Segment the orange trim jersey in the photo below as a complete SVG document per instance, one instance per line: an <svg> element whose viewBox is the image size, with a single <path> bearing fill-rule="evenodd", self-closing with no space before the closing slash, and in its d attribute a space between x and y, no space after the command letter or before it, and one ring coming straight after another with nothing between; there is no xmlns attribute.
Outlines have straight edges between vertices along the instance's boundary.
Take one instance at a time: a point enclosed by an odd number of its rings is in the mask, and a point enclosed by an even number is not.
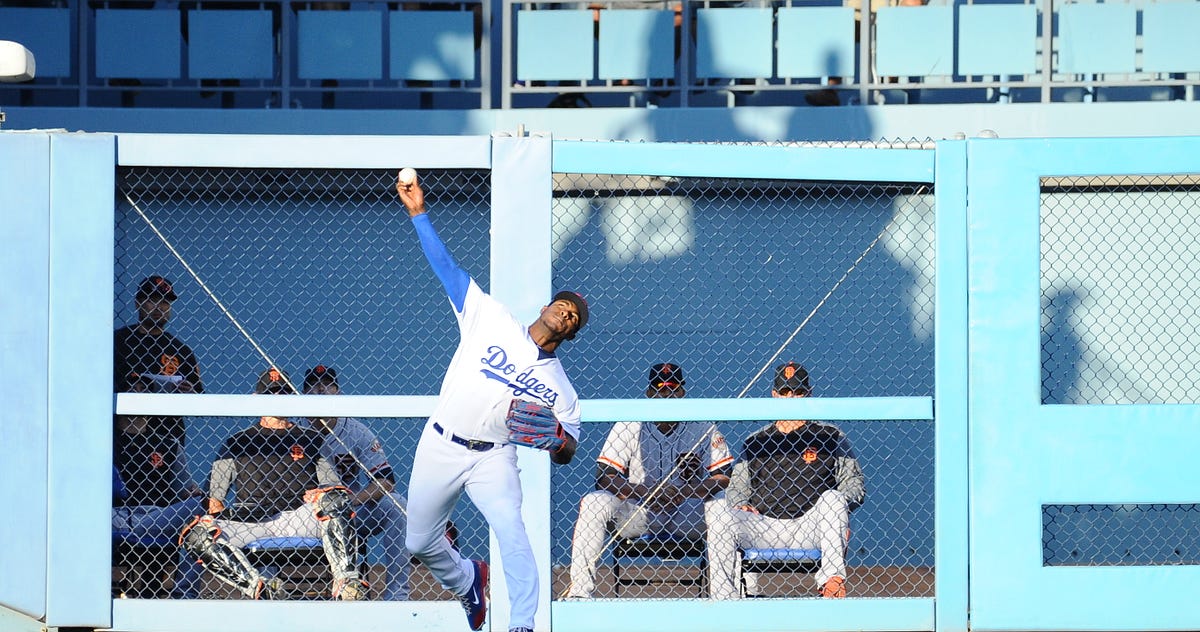
<svg viewBox="0 0 1200 632"><path fill-rule="evenodd" d="M597 461L601 469L610 468L617 470L633 484L656 485L669 475L671 484L678 486L720 473L728 475L733 459L724 437L712 422L678 422L669 435L664 435L653 422L619 422L610 431Z"/></svg>

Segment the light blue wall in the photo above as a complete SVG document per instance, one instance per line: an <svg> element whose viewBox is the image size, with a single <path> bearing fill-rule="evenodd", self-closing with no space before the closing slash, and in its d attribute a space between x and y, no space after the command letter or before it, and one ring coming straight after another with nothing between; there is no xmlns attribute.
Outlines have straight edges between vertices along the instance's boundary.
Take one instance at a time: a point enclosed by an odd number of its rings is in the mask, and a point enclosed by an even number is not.
<svg viewBox="0 0 1200 632"><path fill-rule="evenodd" d="M1195 405L1078 406L1041 404L1038 175L1200 172L1200 139L1088 140L977 140L944 144L935 151L895 152L727 147L559 145L554 148L553 170L622 173L652 164L658 173L711 176L730 164L730 173L776 177L937 178L937 316L934 398L919 392L907 397L828 398L824 401L693 399L663 403L662 418L735 420L791 417L845 420L934 419L937 598L827 601L621 602L621 617L629 629L662 630L687 620L689 629L965 630L968 602L972 630L1193 629L1200 627L1189 591L1200 582L1197 566L1063 568L1042 566L1041 506L1050 503L1195 503L1200 481L1192 453L1200 432ZM0 523L0 533L32 544L5 554L0 604L59 625L190 631L215 619L240 622L229 629L320 629L346 617L345 606L363 628L394 626L399 619L430 629L462 629L457 603L294 604L110 602L108 593L108 477L113 257L112 168L123 137L59 134L0 134L0 188L4 195L3 286L7 309L3 323L4 367L14 378L4 386L3 438L11 458L0 461L3 475L23 483L18 490L45 539ZM458 140L427 138L416 147L398 139L338 139L324 154L322 138L301 141L317 152L309 166L490 166L491 142L483 160L470 151L455 159ZM136 137L144 151L125 154L133 164L181 164L218 157L266 166L297 160L289 138L197 139ZM118 404L129 410L193 415L257 415L253 396L205 395L151 399L123 396ZM428 412L428 398L345 396L336 404L365 417L421 417ZM614 609L607 603L554 603L549 612L556 630L588 630L611 625ZM492 284L528 310L551 281L535 266L530 288L506 276L492 261ZM509 188L547 182L549 172L495 181L495 222L509 217L502 209L521 200L550 204ZM618 400L584 402L587 422L640 418L643 403ZM297 412L312 412L299 397L279 400ZM8 568L25 569L35 581L13 582ZM498 262L521 261L500 251ZM523 142L514 138L510 150L523 151ZM31 363L39 373L22 378Z"/></svg>

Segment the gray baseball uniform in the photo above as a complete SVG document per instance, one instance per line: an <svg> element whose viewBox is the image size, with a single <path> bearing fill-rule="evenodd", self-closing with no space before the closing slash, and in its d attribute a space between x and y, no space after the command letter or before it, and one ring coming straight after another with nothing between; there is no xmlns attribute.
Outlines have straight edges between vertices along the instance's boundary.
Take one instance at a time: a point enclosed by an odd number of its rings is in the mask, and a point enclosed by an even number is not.
<svg viewBox="0 0 1200 632"><path fill-rule="evenodd" d="M635 485L643 485L654 491L665 479L667 484L679 487L728 470L733 460L724 437L713 423L677 423L670 434L663 434L653 422L625 422L616 424L610 432L597 460L601 474L607 469L615 470ZM608 533L614 530L624 537L635 537L648 533L665 533L698 538L704 533L704 499L687 498L672 512L652 512L642 505L644 499L622 499L608 491L598 490L584 496L581 502L573 540L569 597L590 597L594 590L596 562L603 550Z"/></svg>

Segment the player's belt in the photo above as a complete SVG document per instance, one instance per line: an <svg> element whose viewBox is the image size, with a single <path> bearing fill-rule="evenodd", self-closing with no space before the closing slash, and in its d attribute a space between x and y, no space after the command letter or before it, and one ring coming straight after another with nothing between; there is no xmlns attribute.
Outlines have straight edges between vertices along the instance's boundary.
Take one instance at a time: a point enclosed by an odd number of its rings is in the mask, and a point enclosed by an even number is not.
<svg viewBox="0 0 1200 632"><path fill-rule="evenodd" d="M464 447L469 450L481 452L490 450L497 445L492 442L468 439L456 435L444 429L435 421L432 425L434 430L451 441Z"/></svg>

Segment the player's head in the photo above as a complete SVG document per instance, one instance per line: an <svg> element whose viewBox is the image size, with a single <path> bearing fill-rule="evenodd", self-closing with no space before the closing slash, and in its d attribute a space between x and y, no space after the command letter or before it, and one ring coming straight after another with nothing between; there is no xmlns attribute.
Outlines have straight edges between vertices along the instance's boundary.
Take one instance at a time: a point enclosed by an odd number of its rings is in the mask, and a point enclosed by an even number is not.
<svg viewBox="0 0 1200 632"><path fill-rule="evenodd" d="M646 391L646 397L653 398L680 398L685 396L685 382L682 370L676 363L660 363L652 366L649 372L649 380Z"/></svg>
<svg viewBox="0 0 1200 632"><path fill-rule="evenodd" d="M282 370L275 367L270 367L259 376L255 388L255 394L295 394L296 392L287 373Z"/></svg>
<svg viewBox="0 0 1200 632"><path fill-rule="evenodd" d="M340 388L337 373L334 368L319 364L306 371L303 386L303 392L306 394L340 394Z"/></svg>
<svg viewBox="0 0 1200 632"><path fill-rule="evenodd" d="M550 304L543 308L539 320L561 340L572 340L586 324L589 316L588 303L580 293L564 290L555 294Z"/></svg>
<svg viewBox="0 0 1200 632"><path fill-rule="evenodd" d="M164 326L171 316L171 307L177 296L170 281L161 276L153 275L141 280L134 298L139 315L139 321L148 325Z"/></svg>
<svg viewBox="0 0 1200 632"><path fill-rule="evenodd" d="M804 367L794 362L789 362L776 368L772 396L785 398L796 397L806 397L811 393L811 389L808 372Z"/></svg>

